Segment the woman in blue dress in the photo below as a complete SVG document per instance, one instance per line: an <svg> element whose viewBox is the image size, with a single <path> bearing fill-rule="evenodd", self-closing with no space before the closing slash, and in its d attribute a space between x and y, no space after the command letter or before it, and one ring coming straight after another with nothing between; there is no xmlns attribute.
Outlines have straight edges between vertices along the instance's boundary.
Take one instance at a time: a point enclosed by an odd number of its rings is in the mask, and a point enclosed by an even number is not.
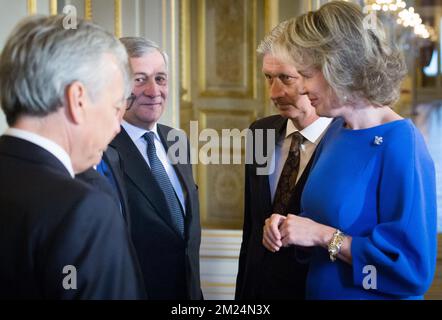
<svg viewBox="0 0 442 320"><path fill-rule="evenodd" d="M436 256L436 201L434 165L421 135L411 121L403 118L390 108L399 98L400 83L406 73L404 59L398 50L388 44L379 21L375 26L364 25L364 16L359 6L344 1L335 1L323 5L319 10L305 14L289 22L276 50L294 62L300 74L299 85L301 92L307 94L319 115L336 118L325 135L317 152L314 165L304 189L302 199L303 213L299 216L274 214L265 221L263 243L268 250L277 251L283 246L294 245L312 248L306 294L309 299L421 299L431 284L435 272Z"/></svg>

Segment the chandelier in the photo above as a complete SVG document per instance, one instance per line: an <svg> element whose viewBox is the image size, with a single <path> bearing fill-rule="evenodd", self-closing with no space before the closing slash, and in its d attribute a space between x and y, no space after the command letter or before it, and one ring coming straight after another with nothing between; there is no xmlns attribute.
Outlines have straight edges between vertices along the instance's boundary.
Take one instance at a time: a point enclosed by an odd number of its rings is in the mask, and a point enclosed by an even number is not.
<svg viewBox="0 0 442 320"><path fill-rule="evenodd" d="M368 12L384 12L384 13L397 16L396 23L406 28L412 28L415 35L421 38L426 39L430 38L431 34L431 29L422 23L422 20L419 14L414 11L416 10L412 7L407 7L406 1L400 0L365 0L366 6L364 9Z"/></svg>

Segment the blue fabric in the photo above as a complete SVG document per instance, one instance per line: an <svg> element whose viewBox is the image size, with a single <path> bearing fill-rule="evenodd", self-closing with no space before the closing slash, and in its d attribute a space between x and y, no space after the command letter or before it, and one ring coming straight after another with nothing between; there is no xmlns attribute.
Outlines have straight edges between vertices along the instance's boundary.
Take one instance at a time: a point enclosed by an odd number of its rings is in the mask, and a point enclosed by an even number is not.
<svg viewBox="0 0 442 320"><path fill-rule="evenodd" d="M308 276L306 293L308 299L421 299L431 284L434 275L437 255L435 174L434 165L420 133L410 120L399 120L371 128L360 130L349 130L344 127L342 118L333 123L323 139L316 158L315 163L304 190L302 199L303 215L315 221L341 230L352 237L351 251L352 257L352 266L340 260L331 263L327 250L318 247L314 249ZM364 278L374 273L364 273L364 266L374 266L376 270L376 289L364 289ZM377 136L378 144L374 143Z"/></svg>
<svg viewBox="0 0 442 320"><path fill-rule="evenodd" d="M102 159L98 165L96 170L104 177L107 179L112 186L116 192L118 192L117 185L114 177L110 169L104 160Z"/></svg>
<svg viewBox="0 0 442 320"><path fill-rule="evenodd" d="M142 136L147 142L147 153L151 170L154 177L163 192L167 202L171 216L172 222L181 235L184 236L184 218L182 209L171 182L164 167L161 162L156 153L156 150L154 142L154 132L148 132Z"/></svg>
<svg viewBox="0 0 442 320"><path fill-rule="evenodd" d="M101 175L106 178L106 179L111 185L115 193L118 197L119 203L120 212L122 212L122 205L121 201L122 201L119 196L119 192L116 180L111 170L104 160L102 159L98 165L97 164L96 171Z"/></svg>

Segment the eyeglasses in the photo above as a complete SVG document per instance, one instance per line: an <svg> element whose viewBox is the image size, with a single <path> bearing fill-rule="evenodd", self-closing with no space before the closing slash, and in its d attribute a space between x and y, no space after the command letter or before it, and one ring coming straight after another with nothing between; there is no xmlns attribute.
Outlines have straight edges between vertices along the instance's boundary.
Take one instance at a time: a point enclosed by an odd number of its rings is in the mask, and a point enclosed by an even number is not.
<svg viewBox="0 0 442 320"><path fill-rule="evenodd" d="M127 99L127 103L126 110L129 110L133 105L137 97L136 96L134 93L131 93L129 97Z"/></svg>

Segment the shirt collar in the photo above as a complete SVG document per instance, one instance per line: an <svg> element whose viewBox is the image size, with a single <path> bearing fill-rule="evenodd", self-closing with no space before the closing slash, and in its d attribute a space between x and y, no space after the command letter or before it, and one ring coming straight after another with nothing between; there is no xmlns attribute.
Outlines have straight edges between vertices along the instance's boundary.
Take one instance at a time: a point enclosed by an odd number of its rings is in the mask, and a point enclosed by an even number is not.
<svg viewBox="0 0 442 320"><path fill-rule="evenodd" d="M320 117L308 126L302 130L298 130L290 119L287 121L286 134L286 138L293 133L298 131L309 141L314 144L316 144L318 140L322 135L325 130L329 125L333 119L331 118Z"/></svg>
<svg viewBox="0 0 442 320"><path fill-rule="evenodd" d="M154 126L151 130L148 130L135 126L124 120L123 120L121 125L125 130L128 134L132 141L136 141L140 139L144 140L143 135L147 132L153 132L155 136L156 139L160 141L159 135L158 132L158 127L156 122Z"/></svg>
<svg viewBox="0 0 442 320"><path fill-rule="evenodd" d="M39 146L47 151L57 158L64 166L68 171L70 175L74 178L75 176L71 160L67 152L59 145L53 141L35 133L25 130L14 128L8 128L4 134L10 136L25 140Z"/></svg>

